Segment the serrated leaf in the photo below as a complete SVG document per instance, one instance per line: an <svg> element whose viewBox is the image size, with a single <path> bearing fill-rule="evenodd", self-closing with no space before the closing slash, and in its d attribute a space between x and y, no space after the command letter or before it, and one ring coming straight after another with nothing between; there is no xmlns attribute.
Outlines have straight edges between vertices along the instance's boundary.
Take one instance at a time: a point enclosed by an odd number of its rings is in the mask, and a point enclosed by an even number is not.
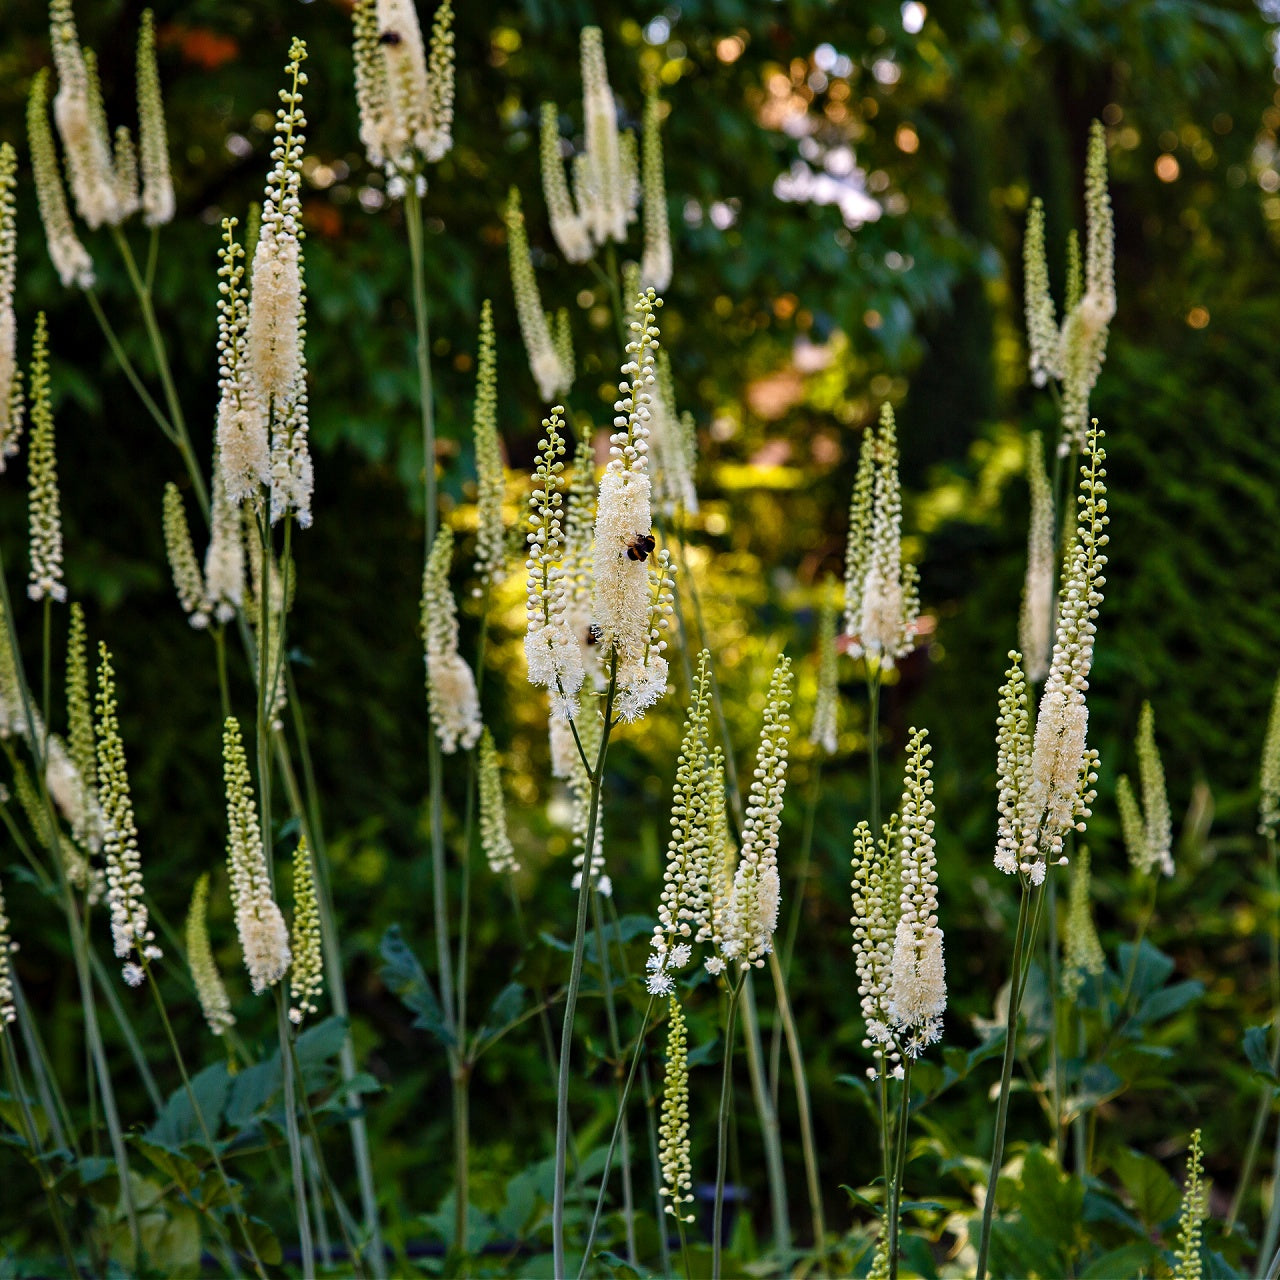
<svg viewBox="0 0 1280 1280"><path fill-rule="evenodd" d="M198 1184L201 1178L201 1171L195 1163L180 1152L169 1149L145 1138L135 1138L131 1145L158 1169L185 1191L192 1189Z"/></svg>
<svg viewBox="0 0 1280 1280"><path fill-rule="evenodd" d="M453 1047L457 1041L447 1027L439 1000L430 981L417 957L403 939L399 925L391 925L384 934L380 946L380 953L384 962L381 973L384 984L416 1015L412 1026L428 1031L444 1044Z"/></svg>

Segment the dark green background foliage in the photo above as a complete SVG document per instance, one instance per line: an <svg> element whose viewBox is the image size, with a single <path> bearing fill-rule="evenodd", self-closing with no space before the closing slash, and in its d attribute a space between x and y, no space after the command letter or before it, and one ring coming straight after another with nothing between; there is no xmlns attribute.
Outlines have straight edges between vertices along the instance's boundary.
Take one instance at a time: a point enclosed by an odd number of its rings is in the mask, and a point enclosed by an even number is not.
<svg viewBox="0 0 1280 1280"><path fill-rule="evenodd" d="M509 183L521 187L545 304L571 306L581 372L569 405L579 425L607 423L618 354L605 292L555 254L540 193L535 124L540 101L557 100L566 132L580 131L577 31L588 20L603 25L613 85L629 121L638 122L643 73L664 72L666 174L677 270L661 316L681 400L699 423L708 519L692 531L701 590L724 663L735 746L745 763L759 718L758 687L777 646L804 660L812 644L814 585L841 567L847 501L860 433L885 395L898 402L911 548L921 555L923 604L937 624L932 647L906 663L884 709L896 748L910 723L930 726L936 765L942 908L954 995L946 1042L969 1047L1006 971L1014 895L992 868L995 692L1015 638L1027 518L1021 439L1034 426L1053 433L1051 406L1027 384L1021 335L1021 229L1029 195L1045 198L1056 293L1067 229L1081 222L1080 177L1089 120L1108 121L1120 304L1094 408L1107 432L1113 542L1090 707L1104 775L1090 835L1106 944L1131 937L1140 894L1128 885L1113 798L1144 697L1153 701L1176 819L1189 815L1177 878L1163 886L1152 935L1208 993L1160 1032L1172 1051L1125 1096L1123 1140L1099 1139L1168 1159L1203 1122L1209 1163L1228 1187L1255 1094L1238 1040L1266 1005L1252 788L1280 640L1276 248L1280 203L1258 187L1280 127L1266 25L1252 2L931 3L922 33L904 36L898 3L690 3L665 7L528 1L459 5L456 147L430 176L428 253L443 494L450 510L470 497L472 362L480 299L493 297L498 330L501 426L514 470L527 468L542 413L514 324L501 208ZM377 940L395 922L422 958L430 954L428 869L423 853L426 725L416 601L421 570L421 448L402 208L368 208L382 190L358 149L345 4L159 0L156 9L180 215L162 237L156 293L189 423L206 458L215 398L214 291L219 219L259 200L288 37L307 39L309 354L317 480L315 527L295 540L300 576L292 651L331 834L359 1044L386 1091L370 1104L381 1186L414 1237L449 1185L445 1064L380 981ZM166 915L180 920L195 876L223 853L216 686L210 642L185 626L167 577L160 531L160 492L182 467L135 401L79 294L60 289L43 248L26 166L23 115L30 74L50 60L42 5L9 0L0 19L0 133L22 151L18 315L24 351L38 308L50 313L69 587L115 655L150 889ZM805 905L792 985L812 1078L832 1222L849 1221L839 1182L870 1182L871 1118L840 1075L864 1072L847 925L849 828L866 810L860 678L847 666L843 751L824 768L815 846L819 879ZM566 835L550 816L540 708L520 672L517 607L496 623L485 713L507 755L512 823L530 870L519 882L532 932L570 933ZM834 208L781 202L770 187L799 156L795 139L758 121L773 77L799 85L824 40L853 61L847 91L811 93L825 143L851 142L861 169L884 174L898 211L849 233ZM611 866L623 914L652 910L680 710L675 696L612 753L607 805ZM535 1035L511 1035L482 1064L474 1125L479 1198L500 1206L505 1179L546 1152L554 1104ZM23 976L42 1007L64 1080L80 1070L69 967L54 911L15 881ZM912 1166L941 1193L968 1186L939 1162L957 1149L980 1156L989 1140L990 1062L935 1106L934 1158ZM132 122L133 46L140 3L80 3L81 39L99 50L110 118ZM482 881L474 982L483 1007L517 960L502 895ZM126 279L106 237L89 235L104 304L141 369L152 366ZM24 567L22 461L0 485L0 530L13 585ZM782 865L798 841L812 759L801 749L789 801ZM833 363L808 378L788 372L795 343L833 339ZM705 1070L695 1117L698 1167L710 1168L713 1070ZM565 957L535 943L521 977L561 981ZM597 1001L587 1001L591 1077L606 1079ZM1033 1102L1015 1098L1013 1138L1044 1138ZM691 1016L691 1045L713 1040L713 1001L704 998ZM755 1154L744 1151L741 1172L766 1216ZM38 617L19 603L20 627L38 662ZM896 84L879 84L871 67L890 56L901 71ZM215 895L215 934L229 943L224 888ZM719 200L737 219L719 231L706 213ZM649 44L641 26L661 14L668 38ZM1156 177L1161 153L1177 157L1177 181ZM179 1016L193 1045L202 1033L189 1007ZM716 56L728 36L742 43L736 61ZM235 693L248 714L248 679L237 668ZM460 816L462 768L446 780ZM784 1086L783 1129L796 1133Z"/></svg>

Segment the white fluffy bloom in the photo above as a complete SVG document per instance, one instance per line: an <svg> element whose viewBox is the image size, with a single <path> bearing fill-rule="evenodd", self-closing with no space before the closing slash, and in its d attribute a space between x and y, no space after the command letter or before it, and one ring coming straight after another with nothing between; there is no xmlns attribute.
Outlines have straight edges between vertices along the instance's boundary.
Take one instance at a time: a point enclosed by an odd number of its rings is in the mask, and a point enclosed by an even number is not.
<svg viewBox="0 0 1280 1280"><path fill-rule="evenodd" d="M661 104L655 88L651 87L646 96L643 124L642 183L644 209L644 245L639 277L643 286L652 287L660 293L665 291L671 283L673 265L663 169L663 154L660 130Z"/></svg>
<svg viewBox="0 0 1280 1280"><path fill-rule="evenodd" d="M280 981L288 970L292 959L286 922L273 895L252 786L239 725L229 716L224 725L224 768L228 823L228 871L236 925L246 968L250 976L254 995L261 994Z"/></svg>
<svg viewBox="0 0 1280 1280"><path fill-rule="evenodd" d="M91 229L120 222L123 216L117 197L115 167L95 61L80 47L70 0L50 0L51 47L58 76L58 90L53 103L54 116L64 149L70 186L80 216Z"/></svg>
<svg viewBox="0 0 1280 1280"><path fill-rule="evenodd" d="M736 961L743 969L763 966L763 957L772 950L780 901L780 882L776 865L787 771L791 683L790 660L783 655L774 669L767 698L754 778L751 785L742 832L742 844L717 945L723 957Z"/></svg>
<svg viewBox="0 0 1280 1280"><path fill-rule="evenodd" d="M584 673L580 644L566 618L568 595L562 563L564 552L562 473L565 447L561 431L563 409L557 405L543 422L544 434L538 445L538 460L533 477L526 562L526 628L525 649L530 681L565 699L572 699L582 685Z"/></svg>
<svg viewBox="0 0 1280 1280"><path fill-rule="evenodd" d="M49 72L47 68L40 68L33 77L28 99L27 123L33 173L41 219L44 228L49 256L64 287L91 288L94 282L93 261L77 236L69 213L48 119L47 101Z"/></svg>
<svg viewBox="0 0 1280 1280"><path fill-rule="evenodd" d="M877 432L865 436L851 502L845 585L845 629L851 640L849 651L853 657L869 654L889 668L913 649L919 610L916 567L903 561L901 546L901 505L895 423L891 406L883 404Z"/></svg>
<svg viewBox="0 0 1280 1280"><path fill-rule="evenodd" d="M518 320L531 370L543 401L549 401L567 392L572 385L573 371L566 364L556 343L543 308L532 266L518 189L511 187L505 215L508 238L509 266Z"/></svg>
<svg viewBox="0 0 1280 1280"><path fill-rule="evenodd" d="M543 188L552 233L565 258L572 263L586 262L594 254L594 247L589 230L575 207L567 185L559 128L558 111L553 103L543 103L541 116L540 150Z"/></svg>
<svg viewBox="0 0 1280 1280"><path fill-rule="evenodd" d="M273 522L292 509L303 528L311 523L312 468L309 454L305 351L305 292L303 268L300 187L306 120L301 107L301 90L308 81L300 66L306 57L305 43L295 38L286 70L292 81L282 92L272 156L275 163L268 179L261 215L261 228L252 266L252 281L243 346L258 405L270 416L270 450L267 478L271 491L271 518ZM251 441L235 442L232 420L224 440L220 422L220 443L224 450L228 486L238 483L230 473L233 466L241 482L249 468L239 455ZM260 435L251 436L255 463L260 463ZM251 420L238 424L259 431L263 428Z"/></svg>
<svg viewBox="0 0 1280 1280"><path fill-rule="evenodd" d="M17 360L17 328L13 303L16 274L16 222L15 215L16 153L10 143L0 143L0 472L4 471L7 459L16 455L23 423L24 409L21 377Z"/></svg>
<svg viewBox="0 0 1280 1280"><path fill-rule="evenodd" d="M924 730L912 730L904 788L900 832L901 894L890 972L888 1007L891 1020L903 1038L905 1051L914 1056L941 1035L941 1017L947 1004L942 931L938 922L937 879L929 748Z"/></svg>
<svg viewBox="0 0 1280 1280"><path fill-rule="evenodd" d="M458 629L455 600L449 585L449 573L452 561L453 535L448 525L438 529L424 575L422 602L422 625L430 715L443 752L451 754L460 746L469 751L479 739L482 727L479 705L473 672L457 651Z"/></svg>
<svg viewBox="0 0 1280 1280"><path fill-rule="evenodd" d="M1045 465L1040 433L1032 432L1028 440L1027 474L1030 497L1030 511L1027 564L1020 617L1020 643L1027 662L1027 676L1032 683L1039 683L1047 676L1051 641L1055 559L1053 508L1053 497Z"/></svg>

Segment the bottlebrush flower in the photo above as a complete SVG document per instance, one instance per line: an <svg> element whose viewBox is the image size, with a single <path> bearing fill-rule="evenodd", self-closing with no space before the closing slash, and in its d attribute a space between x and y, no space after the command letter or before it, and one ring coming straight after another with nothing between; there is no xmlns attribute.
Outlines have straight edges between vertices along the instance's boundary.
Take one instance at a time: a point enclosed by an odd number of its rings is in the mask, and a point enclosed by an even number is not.
<svg viewBox="0 0 1280 1280"><path fill-rule="evenodd" d="M1068 910L1065 924L1062 988L1068 999L1074 999L1083 983L1085 975L1099 975L1105 970L1105 956L1094 922L1090 899L1090 857L1088 847L1081 847L1072 870Z"/></svg>
<svg viewBox="0 0 1280 1280"><path fill-rule="evenodd" d="M164 489L163 522L166 552L179 602L192 627L199 629L208 626L209 612L205 587L194 549L182 499L176 485L169 481Z"/></svg>
<svg viewBox="0 0 1280 1280"><path fill-rule="evenodd" d="M682 1207L693 1202L691 1175L692 1171L689 1132L689 1099L686 1025L680 1004L673 996L669 1001L669 1017L667 1050L661 1118L659 1126L659 1159L663 1180L658 1194L665 1202L665 1212L686 1223L694 1222L694 1214L684 1212Z"/></svg>
<svg viewBox="0 0 1280 1280"><path fill-rule="evenodd" d="M525 650L530 683L546 687L553 697L553 706L563 719L576 715L576 695L584 679L583 659L578 640L566 620L569 595L561 562L564 554L562 474L565 446L561 432L563 409L557 405L543 422L544 435L538 444L538 461L534 471L530 507L526 576L527 581Z"/></svg>
<svg viewBox="0 0 1280 1280"><path fill-rule="evenodd" d="M50 0L50 35L59 88L53 103L54 116L65 153L69 181L80 216L91 230L106 224L118 224L124 215L117 198L115 167L95 61L80 46L70 0Z"/></svg>
<svg viewBox="0 0 1280 1280"><path fill-rule="evenodd" d="M628 146L620 136L617 124L617 109L609 82L600 27L588 26L581 32L581 64L585 150L574 169L574 190L578 211L598 245L610 239L620 243L626 239L628 224L634 220L639 195L633 135Z"/></svg>
<svg viewBox="0 0 1280 1280"><path fill-rule="evenodd" d="M47 114L48 84L48 68L40 68L33 77L28 98L27 123L34 181L49 256L64 287L92 288L94 282L93 260L77 236L68 209Z"/></svg>
<svg viewBox="0 0 1280 1280"><path fill-rule="evenodd" d="M508 242L510 272L518 320L532 373L543 401L549 401L568 392L572 384L573 373L571 368L567 368L551 332L541 301L529 254L528 242L518 190L511 187L505 213Z"/></svg>
<svg viewBox="0 0 1280 1280"><path fill-rule="evenodd" d="M1277 680L1262 753L1259 786L1259 834L1272 839L1280 822L1280 680Z"/></svg>
<svg viewBox="0 0 1280 1280"><path fill-rule="evenodd" d="M764 963L763 957L772 950L781 896L777 857L787 765L791 687L790 660L783 655L774 669L767 697L754 777L751 785L742 832L742 842L718 948L725 959L738 963L744 970Z"/></svg>
<svg viewBox="0 0 1280 1280"><path fill-rule="evenodd" d="M644 245L640 271L641 284L662 293L670 286L672 275L672 254L663 169L663 154L660 130L662 107L655 86L651 86L646 95L643 123L642 186L644 210Z"/></svg>
<svg viewBox="0 0 1280 1280"><path fill-rule="evenodd" d="M209 875L206 871L197 880L189 908L185 930L188 963L200 1008L210 1031L217 1036L224 1035L236 1022L227 992L213 954L208 932L207 915Z"/></svg>
<svg viewBox="0 0 1280 1280"><path fill-rule="evenodd" d="M564 257L571 263L581 263L591 258L595 250L589 231L574 205L566 180L557 107L548 101L541 109L540 152L543 189L552 233Z"/></svg>
<svg viewBox="0 0 1280 1280"><path fill-rule="evenodd" d="M469 666L458 652L458 629L455 601L449 583L453 546L452 529L443 524L437 531L424 574L421 617L430 715L443 752L450 755L460 746L469 751L480 737L482 724L474 677Z"/></svg>
<svg viewBox="0 0 1280 1280"><path fill-rule="evenodd" d="M110 910L114 952L121 960L133 956L144 962L160 958L163 954L150 927L124 750L119 730L114 672L107 646L99 643L96 746L98 786L104 821L103 849L106 863L107 897ZM128 985L138 985L146 974L143 966L130 958L121 971Z"/></svg>
<svg viewBox="0 0 1280 1280"><path fill-rule="evenodd" d="M852 901L853 946L861 1006L866 1028L863 1047L870 1050L875 1064L867 1072L875 1080L882 1072L894 1073L899 1067L901 1056L891 1029L890 992L894 945L901 908L902 873L899 849L900 826L897 814L885 826L879 843L864 820L854 830Z"/></svg>
<svg viewBox="0 0 1280 1280"><path fill-rule="evenodd" d="M0 472L5 471L7 459L17 455L24 416L21 372L17 360L17 329L13 303L16 274L16 221L15 214L16 154L11 144L0 142Z"/></svg>
<svg viewBox="0 0 1280 1280"><path fill-rule="evenodd" d="M270 872L265 855L254 795L239 724L232 716L224 724L224 772L228 825L228 870L237 931L254 995L259 995L282 980L292 960L286 923L272 893Z"/></svg>
<svg viewBox="0 0 1280 1280"><path fill-rule="evenodd" d="M508 834L499 760L491 733L486 727L481 734L478 767L478 786L480 842L491 871L496 875L513 873L519 870L512 843Z"/></svg>
<svg viewBox="0 0 1280 1280"><path fill-rule="evenodd" d="M1029 366L1033 385L1043 388L1050 378L1060 379L1060 334L1050 287L1044 236L1044 211L1040 197L1034 197L1029 205L1024 242L1024 307L1027 337Z"/></svg>
<svg viewBox="0 0 1280 1280"><path fill-rule="evenodd" d="M671 972L678 970L689 959L689 948L676 943L677 937L689 938L695 927L706 918L710 905L710 810L709 806L710 652L704 649L700 654L677 763L671 810L670 833L658 917L651 944L648 987L652 994L668 994L672 986Z"/></svg>
<svg viewBox="0 0 1280 1280"><path fill-rule="evenodd" d="M819 746L829 755L836 753L838 742L838 719L839 705L836 639L836 610L829 585L824 591L819 613L818 640L818 679L813 718L808 741Z"/></svg>
<svg viewBox="0 0 1280 1280"><path fill-rule="evenodd" d="M494 584L504 581L506 574L506 533L503 521L503 505L506 487L501 442L497 421L497 385L494 328L491 302L486 298L482 304L477 363L476 396L473 420L473 434L477 473L477 528L475 572L481 583Z"/></svg>
<svg viewBox="0 0 1280 1280"><path fill-rule="evenodd" d="M295 850L292 871L293 880L294 916L290 947L292 958L289 974L289 1020L299 1026L307 1016L317 1013L317 1000L323 988L323 972L321 948L321 929L313 867L306 839L302 836Z"/></svg>
<svg viewBox="0 0 1280 1280"><path fill-rule="evenodd" d="M1027 660L1027 677L1033 684L1043 681L1048 673L1051 642L1055 560L1053 498L1045 465L1040 432L1032 432L1028 440L1027 476L1030 496L1030 512L1027 561L1020 618L1020 643Z"/></svg>
<svg viewBox="0 0 1280 1280"><path fill-rule="evenodd" d="M47 325L44 312L37 314L30 380L32 426L28 464L30 578L27 593L32 600L48 597L59 602L66 601L66 590L63 580L63 553L59 489L56 465L55 430L50 389Z"/></svg>
<svg viewBox="0 0 1280 1280"><path fill-rule="evenodd" d="M937 877L929 748L924 730L912 729L907 751L907 764L901 811L900 840L901 893L891 964L888 999L889 1015L907 1053L913 1057L941 1037L941 1018L946 1006L946 991L943 932L938 922Z"/></svg>
<svg viewBox="0 0 1280 1280"><path fill-rule="evenodd" d="M845 628L852 641L848 651L856 658L866 654L877 658L883 666L891 667L913 649L919 610L916 567L903 562L901 548L901 505L895 423L891 406L883 404L877 432L869 439L865 435L851 502L845 585Z"/></svg>
<svg viewBox="0 0 1280 1280"><path fill-rule="evenodd" d="M1122 832L1131 865L1139 874L1151 874L1158 868L1166 877L1174 874L1172 851L1172 828L1163 767L1154 735L1154 714L1149 702L1143 702L1136 745L1142 800L1140 806L1127 776L1121 775L1117 787L1117 799L1122 825Z"/></svg>
<svg viewBox="0 0 1280 1280"><path fill-rule="evenodd" d="M17 949L11 937L10 924L2 888L0 888L0 1032L4 1032L8 1026L15 1022L17 1018L12 979L11 954Z"/></svg>
<svg viewBox="0 0 1280 1280"><path fill-rule="evenodd" d="M175 200L169 161L167 133L155 49L154 15L149 8L142 13L137 48L137 91L139 126L139 153L141 164L143 221L149 226L159 226L171 222L175 211Z"/></svg>
<svg viewBox="0 0 1280 1280"><path fill-rule="evenodd" d="M300 89L308 82L301 66L307 55L305 43L294 39L286 68L291 85L281 92L272 157L275 162L267 182L253 264L244 347L259 402L269 410L271 436L269 471L272 523L292 509L303 528L311 524L312 466L309 453L305 350L305 307L300 190L305 123Z"/></svg>
<svg viewBox="0 0 1280 1280"><path fill-rule="evenodd" d="M211 488L211 533L204 563L204 583L208 606L218 622L224 624L233 620L243 601L244 581L244 551L236 509L227 491L220 452L215 441L213 473Z"/></svg>

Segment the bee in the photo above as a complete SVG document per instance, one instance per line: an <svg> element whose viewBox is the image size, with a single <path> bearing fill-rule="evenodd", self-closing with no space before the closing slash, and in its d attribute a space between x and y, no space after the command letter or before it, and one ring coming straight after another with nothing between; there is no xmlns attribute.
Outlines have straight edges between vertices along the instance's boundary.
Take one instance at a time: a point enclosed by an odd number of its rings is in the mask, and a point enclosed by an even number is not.
<svg viewBox="0 0 1280 1280"><path fill-rule="evenodd" d="M600 641L603 635L603 629L597 624L593 623L588 626L586 633L586 642L588 646L594 646Z"/></svg>
<svg viewBox="0 0 1280 1280"><path fill-rule="evenodd" d="M391 46L399 46L402 42L402 38L400 34L394 30L388 29L379 36L378 43L382 45Z"/></svg>
<svg viewBox="0 0 1280 1280"><path fill-rule="evenodd" d="M627 545L627 555L630 560L643 562L654 551L656 544L655 539L651 533L635 533Z"/></svg>

